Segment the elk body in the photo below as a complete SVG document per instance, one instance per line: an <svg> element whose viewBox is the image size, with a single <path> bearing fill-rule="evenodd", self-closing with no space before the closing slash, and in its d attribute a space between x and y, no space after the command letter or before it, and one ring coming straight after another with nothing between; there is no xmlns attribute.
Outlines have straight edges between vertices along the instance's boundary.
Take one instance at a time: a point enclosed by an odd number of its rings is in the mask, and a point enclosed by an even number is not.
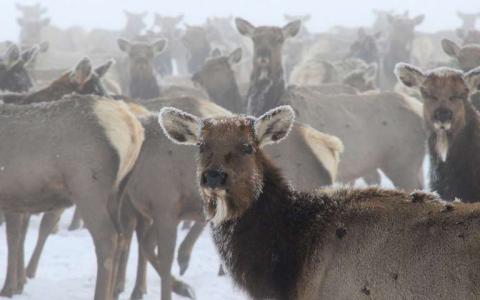
<svg viewBox="0 0 480 300"><path fill-rule="evenodd" d="M475 202L479 200L480 190L479 178L480 152L480 115L469 100L470 95L478 90L480 82L480 68L474 69L467 73L449 68L439 68L425 72L413 66L405 64L399 64L396 69L396 73L400 81L409 87L419 89L424 100L424 107L423 111L425 123L428 133L427 141L431 164L430 175L431 188L439 193L443 199L451 201L458 198L465 202Z"/></svg>
<svg viewBox="0 0 480 300"><path fill-rule="evenodd" d="M159 120L167 136L176 143L186 145L198 145L197 180L202 196L206 218L210 221L214 242L233 280L254 299L360 299L364 297L383 299L424 299L475 298L480 296L479 279L479 251L480 208L479 204L457 204L446 206L434 195L417 192L410 194L398 191L373 188L362 189L328 188L309 193L298 191L288 185L281 172L262 150L263 145L280 142L288 133L293 124L294 114L292 108L283 106L272 110L258 118L241 116L202 119L173 108L164 108L160 113Z"/></svg>
<svg viewBox="0 0 480 300"><path fill-rule="evenodd" d="M346 146L339 169L339 181L347 182L382 169L397 187L412 190L423 186L422 164L425 152L424 145L425 135L422 128L421 106L419 102L394 93L381 93L361 95L324 95L313 87L303 87L287 88L284 81L281 57L281 51L284 40L295 35L299 28L299 22L288 23L284 28L263 26L257 27L242 19L237 19L237 27L240 33L251 38L255 48L252 74L247 99L247 113L257 116L272 108L281 104L291 104L298 113L298 119L318 130L339 137ZM409 147L399 147L399 141Z"/></svg>
<svg viewBox="0 0 480 300"><path fill-rule="evenodd" d="M0 106L1 123L0 136L3 141L9 141L9 147L2 147L0 154L2 169L0 176L0 206L3 210L25 213L38 213L76 204L85 219L85 223L93 238L97 255L97 282L94 299L112 299L117 246L118 240L118 222L116 217L121 193L140 150L144 137L143 128L124 103L101 98L75 95L60 101L32 106L23 106L4 104ZM9 280L17 278L13 272L8 272L6 287L16 287L16 283L8 284ZM16 290L3 290L3 295L11 295ZM12 236L10 230L19 230L14 228L7 228L7 236Z"/></svg>

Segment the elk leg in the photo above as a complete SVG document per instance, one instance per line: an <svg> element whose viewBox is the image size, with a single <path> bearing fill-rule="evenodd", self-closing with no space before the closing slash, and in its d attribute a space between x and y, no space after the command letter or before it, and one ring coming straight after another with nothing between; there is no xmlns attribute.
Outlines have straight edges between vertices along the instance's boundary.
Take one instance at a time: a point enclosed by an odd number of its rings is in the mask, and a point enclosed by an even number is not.
<svg viewBox="0 0 480 300"><path fill-rule="evenodd" d="M74 214L72 218L72 220L68 228L69 231L73 231L81 228L82 224L82 220L80 214L80 213L77 207L75 207Z"/></svg>
<svg viewBox="0 0 480 300"><path fill-rule="evenodd" d="M142 299L143 295L147 293L146 279L147 271L147 259L144 253L146 251L142 251L142 246L143 242L142 238L144 238L139 225L137 228L137 233L136 233L138 245L138 255L137 270L135 286L130 299L135 300ZM155 247L153 244L153 251Z"/></svg>
<svg viewBox="0 0 480 300"><path fill-rule="evenodd" d="M45 244L48 237L54 230L64 210L63 208L61 209L55 210L44 214L42 218L39 230L37 242L33 253L26 270L26 276L29 278L34 278L37 270L39 261Z"/></svg>
<svg viewBox="0 0 480 300"><path fill-rule="evenodd" d="M3 211L0 210L0 227L5 221L5 219Z"/></svg>
<svg viewBox="0 0 480 300"><path fill-rule="evenodd" d="M21 238L21 227L23 215L24 214L7 212L5 214L6 228L7 246L8 250L7 271L5 280L3 288L0 292L0 296L7 297L12 297L15 293L17 289L18 271L17 269L18 265L19 245L19 241Z"/></svg>
<svg viewBox="0 0 480 300"><path fill-rule="evenodd" d="M16 293L21 294L26 283L27 279L26 280L25 263L25 246L24 246L30 218L30 214L22 214L20 231L20 238L18 241L18 248L19 252L17 258L17 286Z"/></svg>
<svg viewBox="0 0 480 300"><path fill-rule="evenodd" d="M194 244L202 233L206 223L200 221L196 221L190 229L188 233L182 242L179 248L178 253L177 261L180 268L180 275L184 274L188 268L190 259Z"/></svg>
<svg viewBox="0 0 480 300"><path fill-rule="evenodd" d="M192 222L188 220L186 220L182 222L182 228L180 229L184 230L187 230L191 228L192 226Z"/></svg>

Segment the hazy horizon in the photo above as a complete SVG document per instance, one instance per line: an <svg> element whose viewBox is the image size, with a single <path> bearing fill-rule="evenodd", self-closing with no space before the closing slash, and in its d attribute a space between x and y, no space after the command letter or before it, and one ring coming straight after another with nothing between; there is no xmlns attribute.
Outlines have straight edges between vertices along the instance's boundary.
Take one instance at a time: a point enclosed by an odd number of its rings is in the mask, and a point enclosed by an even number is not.
<svg viewBox="0 0 480 300"><path fill-rule="evenodd" d="M272 24L281 25L285 23L283 17L285 13L292 15L311 14L312 18L306 25L312 31L323 31L336 25L340 25L349 27L368 26L372 24L375 19L372 9L393 10L399 13L409 9L410 15L427 14L424 23L419 26L418 30L431 32L440 30L457 28L461 23L455 12L459 11L472 13L480 11L480 1L476 0L438 1L432 0L416 1L412 0L396 1L375 0L365 1L349 1L345 0L329 1L316 1L298 0L294 2L285 0L249 0L237 1L199 0L195 1L187 0L177 0L173 3L166 5L160 1L144 0L129 1L123 0L44 0L40 1L24 0L2 0L0 12L1 27L0 40L10 39L16 41L18 37L19 27L17 23L18 12L15 7L15 3L30 5L39 2L48 8L47 16L51 18L51 24L63 28L74 26L81 26L87 29L97 28L112 29L119 29L123 28L125 21L123 9L133 12L148 12L147 25L151 26L153 13L159 13L165 15L173 15L184 14L184 23L193 24L202 24L208 16L240 16L249 20L255 24Z"/></svg>

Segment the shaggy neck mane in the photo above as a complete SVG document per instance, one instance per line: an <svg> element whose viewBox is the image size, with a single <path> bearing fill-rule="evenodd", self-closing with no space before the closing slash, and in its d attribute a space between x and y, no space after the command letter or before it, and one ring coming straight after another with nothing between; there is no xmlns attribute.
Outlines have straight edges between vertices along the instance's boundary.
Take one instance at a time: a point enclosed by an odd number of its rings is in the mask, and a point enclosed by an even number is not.
<svg viewBox="0 0 480 300"><path fill-rule="evenodd" d="M296 292L296 283L304 265L313 253L311 248L307 246L311 243L318 245L317 240L322 239L322 233L332 211L325 208L331 204L321 201L311 201L313 196L296 192L289 187L277 168L261 154L264 180L262 192L241 217L223 223L217 227L212 226L213 237L220 254L231 275L240 286L249 292L251 297L255 299L271 298L278 299L293 299ZM319 227L311 231L311 227ZM316 232L313 236L309 233Z"/></svg>
<svg viewBox="0 0 480 300"><path fill-rule="evenodd" d="M428 138L428 145L431 163L430 174L432 190L438 191L440 195L443 199L452 201L457 197L466 202L471 202L478 201L480 193L480 186L476 180L480 171L480 115L472 106L468 100L465 104L466 115L465 113L466 122L465 127L456 134L447 134L448 146L448 150L446 160L442 161L436 149L438 136L432 129Z"/></svg>
<svg viewBox="0 0 480 300"><path fill-rule="evenodd" d="M267 111L280 105L282 97L286 89L283 71L283 68L279 68L276 72L272 73L268 79L259 79L262 71L253 69L250 80L250 85L247 96L248 102L247 113L258 117Z"/></svg>

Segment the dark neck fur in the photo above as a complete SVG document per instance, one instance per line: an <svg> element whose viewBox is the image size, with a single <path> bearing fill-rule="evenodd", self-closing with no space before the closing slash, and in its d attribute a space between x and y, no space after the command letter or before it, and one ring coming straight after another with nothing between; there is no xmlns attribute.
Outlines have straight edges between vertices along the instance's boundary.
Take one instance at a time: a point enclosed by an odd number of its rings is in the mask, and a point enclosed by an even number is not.
<svg viewBox="0 0 480 300"><path fill-rule="evenodd" d="M430 154L430 159L431 163L430 174L431 189L438 192L442 199L453 201L456 197L465 202L476 202L480 201L480 117L476 111L468 101L465 105L466 113L466 126L454 136L448 135L449 144L446 161L442 162L435 150L436 140L436 132L430 132L428 139L428 147Z"/></svg>
<svg viewBox="0 0 480 300"><path fill-rule="evenodd" d="M311 256L316 247L311 247L312 243L317 246L322 238L325 225L331 215L331 210L327 210L328 202L314 201L312 195L296 192L289 187L277 168L266 158L263 164L264 172L264 187L261 194L240 218L225 222L219 226L212 228L214 241L224 262L235 282L249 293L252 298L257 299L269 298L280 299L291 299L295 298L297 283L305 263Z"/></svg>
<svg viewBox="0 0 480 300"><path fill-rule="evenodd" d="M244 102L240 94L237 83L234 79L224 87L218 86L210 87L206 87L206 91L210 99L217 104L222 106L234 113L244 113L245 111Z"/></svg>
<svg viewBox="0 0 480 300"><path fill-rule="evenodd" d="M276 73L270 74L270 79L259 79L260 71L254 69L251 74L250 85L247 97L248 104L247 113L255 116L259 116L269 110L280 105L282 97L286 89L285 86L285 82L282 67L275 72Z"/></svg>
<svg viewBox="0 0 480 300"><path fill-rule="evenodd" d="M160 96L160 88L156 79L154 75L150 74L152 75L145 78L139 78L133 75L130 81L130 97L137 99L152 99Z"/></svg>

